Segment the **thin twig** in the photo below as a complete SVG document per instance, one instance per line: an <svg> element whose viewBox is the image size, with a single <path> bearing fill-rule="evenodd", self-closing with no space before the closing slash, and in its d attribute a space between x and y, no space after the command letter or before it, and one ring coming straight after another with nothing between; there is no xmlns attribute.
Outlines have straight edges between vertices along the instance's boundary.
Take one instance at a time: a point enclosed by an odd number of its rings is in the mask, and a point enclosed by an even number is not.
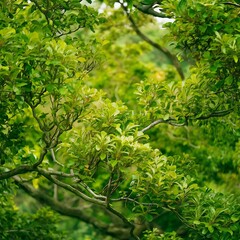
<svg viewBox="0 0 240 240"><path fill-rule="evenodd" d="M66 173L57 171L53 171L49 169L48 168L48 173L51 175L55 175L60 177L71 178L75 177L75 174L73 173Z"/></svg>
<svg viewBox="0 0 240 240"><path fill-rule="evenodd" d="M38 172L41 174L46 178L53 183L54 183L63 188L73 193L81 198L86 201L89 202L99 205L103 206L107 206L106 205L105 201L102 201L98 199L94 198L92 198L83 193L73 186L69 184L63 182L55 178L47 171L43 169L39 168L38 167Z"/></svg>
<svg viewBox="0 0 240 240"><path fill-rule="evenodd" d="M50 149L50 150L52 157L53 161L59 165L59 166L64 167L64 165L57 161L55 155L53 148Z"/></svg>
<svg viewBox="0 0 240 240"><path fill-rule="evenodd" d="M122 198L112 199L111 198L111 202L112 202L127 201L135 203L138 205L149 206L149 207L151 206L160 207L159 204L155 203L142 203L130 198L126 197L120 197Z"/></svg>
<svg viewBox="0 0 240 240"><path fill-rule="evenodd" d="M60 35L55 36L55 38L58 38L62 36L67 35L74 33L80 29L80 28L84 28L85 26L84 25L82 26L79 25L76 29L72 30L68 30L70 31L63 33L58 34Z"/></svg>

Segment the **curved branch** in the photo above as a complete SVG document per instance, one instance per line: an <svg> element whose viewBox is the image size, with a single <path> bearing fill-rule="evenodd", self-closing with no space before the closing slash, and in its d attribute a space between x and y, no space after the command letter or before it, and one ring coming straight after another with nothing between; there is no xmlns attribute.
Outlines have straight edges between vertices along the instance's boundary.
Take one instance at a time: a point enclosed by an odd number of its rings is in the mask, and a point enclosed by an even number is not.
<svg viewBox="0 0 240 240"><path fill-rule="evenodd" d="M134 203L138 205L149 206L149 207L154 206L158 208L159 206L160 208L160 205L156 203L144 203L138 202L138 201L128 197L119 197L121 198L111 199L111 202L122 202L120 201L130 202Z"/></svg>
<svg viewBox="0 0 240 240"><path fill-rule="evenodd" d="M32 166L28 165L21 165L21 166L14 168L16 169L10 170L8 171L0 174L0 180L2 180L7 179L19 174L22 174L33 171L37 171L35 170L37 169Z"/></svg>
<svg viewBox="0 0 240 240"><path fill-rule="evenodd" d="M140 31L134 20L130 14L127 8L121 3L121 5L128 18L131 23L133 29L140 38L145 41L156 49L161 52L170 60L172 64L176 69L182 80L184 79L184 74L179 62L176 56L174 55L166 48L153 41Z"/></svg>
<svg viewBox="0 0 240 240"><path fill-rule="evenodd" d="M133 224L129 221L120 213L114 209L109 205L108 204L107 208L110 212L117 216L125 223L129 226L131 227L130 233L131 237L130 239L129 237L129 240L134 239L132 240L136 240L140 239L136 236L135 235L134 233L135 225Z"/></svg>
<svg viewBox="0 0 240 240"><path fill-rule="evenodd" d="M48 13L47 15L48 12L46 10L42 9L42 7L38 4L37 0L32 0L32 1L38 9L44 16L46 19L48 26L50 26L50 21L48 17Z"/></svg>
<svg viewBox="0 0 240 240"><path fill-rule="evenodd" d="M100 200L95 198L92 198L83 193L76 188L69 184L67 184L55 178L47 171L43 169L39 168L38 167L38 172L50 181L55 184L75 194L75 195L88 202L103 206L107 206L106 205L105 201Z"/></svg>
<svg viewBox="0 0 240 240"><path fill-rule="evenodd" d="M179 127L180 126L186 126L188 124L188 120L205 120L211 118L217 117L221 117L229 115L233 110L234 109L227 109L229 110L216 111L205 116L196 117L188 118L190 117L185 117L185 121L181 123L178 123L176 119L172 119L170 118L166 120L162 119L159 119L153 122L146 127L141 130L143 132L144 132L148 130L161 123L165 123L170 124L170 125Z"/></svg>
<svg viewBox="0 0 240 240"><path fill-rule="evenodd" d="M226 5L230 5L235 7L239 7L240 9L240 4L229 2L225 2L222 4Z"/></svg>
<svg viewBox="0 0 240 240"><path fill-rule="evenodd" d="M164 18L168 18L170 17L164 14L165 13L158 12L154 10L153 5L148 5L134 4L133 6L140 11L145 14L151 15L155 17Z"/></svg>
<svg viewBox="0 0 240 240"><path fill-rule="evenodd" d="M7 179L12 177L16 175L23 174L28 172L37 171L37 167L41 164L47 152L48 151L44 148L41 154L39 159L35 164L31 165L22 165L6 172L0 174L0 180Z"/></svg>
<svg viewBox="0 0 240 240"><path fill-rule="evenodd" d="M28 194L35 199L41 203L49 206L55 211L63 215L75 218L80 220L86 223L91 225L97 229L104 234L112 236L118 239L126 240L130 239L130 228L123 226L120 227L113 224L108 224L99 220L99 219L92 216L89 216L84 209L68 207L67 204L65 204L54 199L48 196L43 192L32 187L30 184L24 183L21 181L20 177L16 176L15 175L14 179L17 184L18 185Z"/></svg>
<svg viewBox="0 0 240 240"><path fill-rule="evenodd" d="M81 26L79 25L76 29L72 30L67 31L69 32L61 33L54 38L60 38L62 36L71 34L77 32L80 28L84 28L85 26L86 25Z"/></svg>
<svg viewBox="0 0 240 240"><path fill-rule="evenodd" d="M175 119L169 119L165 120L163 119L159 119L153 122L143 129L140 131L144 132L148 130L161 123L167 123L173 126L183 126L187 125L187 121L186 120L182 123L177 123Z"/></svg>
<svg viewBox="0 0 240 240"><path fill-rule="evenodd" d="M234 110L232 109L227 109L229 110L217 111L205 116L201 116L195 119L200 120L204 120L214 117L221 117L225 116L229 114Z"/></svg>
<svg viewBox="0 0 240 240"><path fill-rule="evenodd" d="M47 150L48 149L44 148L41 154L39 159L33 166L33 168L35 168L39 166L42 162L43 161L46 154L47 154Z"/></svg>

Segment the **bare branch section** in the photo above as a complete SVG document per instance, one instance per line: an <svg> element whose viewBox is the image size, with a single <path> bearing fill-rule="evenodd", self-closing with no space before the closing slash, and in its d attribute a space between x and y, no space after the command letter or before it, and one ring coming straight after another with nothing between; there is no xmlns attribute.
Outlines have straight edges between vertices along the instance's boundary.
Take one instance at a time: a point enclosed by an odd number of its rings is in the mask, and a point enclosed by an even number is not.
<svg viewBox="0 0 240 240"><path fill-rule="evenodd" d="M82 199L88 202L102 206L106 206L105 201L100 200L93 197L93 198L88 196L82 192L78 190L78 189L71 185L63 182L54 177L47 171L43 169L39 168L38 167L38 172L47 179L51 182L57 185L70 192L71 192Z"/></svg>
<svg viewBox="0 0 240 240"><path fill-rule="evenodd" d="M165 119L163 119L159 119L153 122L143 129L140 131L144 132L148 130L161 123L167 123L174 126L183 126L187 125L187 122L186 121L182 123L177 123L176 120L172 119L163 120Z"/></svg>
<svg viewBox="0 0 240 240"><path fill-rule="evenodd" d="M231 2L225 2L222 4L227 5L229 5L240 8L240 4L235 3Z"/></svg>
<svg viewBox="0 0 240 240"><path fill-rule="evenodd" d="M166 48L153 41L140 31L140 30L132 17L129 12L127 8L121 2L121 5L128 18L131 23L133 29L140 38L145 41L156 49L161 52L170 60L172 64L176 69L182 80L184 79L184 74L180 64L176 56L174 55Z"/></svg>
<svg viewBox="0 0 240 240"><path fill-rule="evenodd" d="M48 11L43 9L42 8L39 4L37 0L32 0L32 1L43 15L44 15L48 24L49 27L50 25L50 21L48 17L48 13L47 15Z"/></svg>
<svg viewBox="0 0 240 240"><path fill-rule="evenodd" d="M131 239L130 231L131 231L130 227L126 226L122 226L118 224L114 225L114 223L109 224L101 221L99 221L99 219L87 214L86 209L76 208L69 207L66 203L55 200L51 197L50 197L43 192L32 187L30 184L24 183L21 181L20 177L16 176L14 177L13 177L16 183L28 194L35 199L41 203L49 206L55 211L63 215L75 218L80 220L86 223L91 225L100 231L101 233L109 235L114 237L117 239L126 240ZM104 213L108 214L107 212Z"/></svg>
<svg viewBox="0 0 240 240"><path fill-rule="evenodd" d="M10 170L6 172L1 173L0 176L0 180L2 180L7 179L19 174L23 174L29 172L34 171L35 168L33 166L27 165L22 165L18 167L17 167L14 169Z"/></svg>
<svg viewBox="0 0 240 240"><path fill-rule="evenodd" d="M6 172L1 173L0 176L0 180L7 179L12 177L16 175L23 174L29 172L37 171L37 167L41 164L47 152L46 148L45 150L44 148L40 156L38 161L34 164L32 165L22 165Z"/></svg>
<svg viewBox="0 0 240 240"><path fill-rule="evenodd" d="M229 109L229 110L218 111L211 113L208 115L197 117L188 118L186 117L184 121L180 123L175 119L170 118L166 120L162 119L159 119L153 122L146 127L141 130L143 132L149 130L155 126L159 124L164 123L170 124L170 125L179 127L180 126L184 126L188 125L188 120L206 120L211 118L227 116L228 115L233 111L233 109Z"/></svg>
<svg viewBox="0 0 240 240"><path fill-rule="evenodd" d="M168 16L164 13L157 11L155 11L154 6L154 4L148 5L138 4L134 4L133 6L140 11L145 14L147 14L155 17L164 18L169 18L169 16Z"/></svg>

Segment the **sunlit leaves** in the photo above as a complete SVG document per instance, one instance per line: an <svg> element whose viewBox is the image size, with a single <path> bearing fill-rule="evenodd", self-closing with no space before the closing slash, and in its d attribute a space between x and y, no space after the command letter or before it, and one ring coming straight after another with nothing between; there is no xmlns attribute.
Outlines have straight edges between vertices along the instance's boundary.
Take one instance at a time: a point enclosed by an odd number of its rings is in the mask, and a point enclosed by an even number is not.
<svg viewBox="0 0 240 240"><path fill-rule="evenodd" d="M100 32L92 33L104 20L97 11L79 1L19 1L3 1L0 17L0 76L1 85L0 102L0 153L1 177L10 170L27 165L35 173L20 174L24 182L35 189L43 189L50 199L54 193L54 201L65 204L73 195L59 187L59 195L52 186L60 182L78 191L76 197L86 193L86 201L73 199L74 208L80 201L81 207L90 209L86 202L91 201L91 208L100 212L106 207L116 209L114 213L128 224L128 218L135 224L139 219L151 229L156 225L161 231L154 229L145 233L146 239L179 239L182 227L186 236L191 239L206 238L234 238L239 235L239 205L235 198L217 191L231 192L222 186L218 188L209 179L226 181L230 175L233 189L237 189L239 161L239 134L237 118L239 113L239 24L238 11L222 4L205 1L159 1L158 4L175 19L168 27L170 42L180 50L179 56L184 60L187 56L192 66L185 81L180 81L170 66L166 66L149 55L150 47L140 41L134 36L127 35L130 31L124 21L124 15L119 11L109 13L109 22L99 28ZM29 222L38 229L36 238L53 234L48 227L40 230L39 223L43 226L55 218L50 210L43 210L31 217L25 216L20 225L28 230ZM2 208L3 232L7 234L5 223L13 222L18 230L20 216L7 203L5 195L1 195L0 204L5 204L7 209ZM183 129L166 125L159 129L148 132L141 130L158 118L159 123L185 125ZM105 212L101 212L99 219L103 224L108 221L103 216ZM216 193L202 186L206 184L215 187ZM158 27L149 29L157 36ZM101 210L93 204L101 202ZM145 17L138 17L141 26ZM214 120L210 121L210 117L218 117L220 121ZM227 118L219 118L226 114L233 113ZM135 3L130 1L128 7L135 11L131 6ZM153 1L144 1L148 5L152 5ZM43 171L56 171L48 175ZM203 125L200 120L209 119ZM87 210L88 216L91 220L91 212ZM3 189L8 187L3 184Z"/></svg>

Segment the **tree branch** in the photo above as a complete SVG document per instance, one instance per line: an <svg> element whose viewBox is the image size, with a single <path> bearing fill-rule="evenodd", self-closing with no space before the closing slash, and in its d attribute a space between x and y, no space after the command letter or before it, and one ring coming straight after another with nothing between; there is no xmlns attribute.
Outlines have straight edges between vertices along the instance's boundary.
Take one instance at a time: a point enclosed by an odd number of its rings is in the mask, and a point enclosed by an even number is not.
<svg viewBox="0 0 240 240"><path fill-rule="evenodd" d="M77 32L80 28L84 28L85 26L86 25L82 26L79 25L76 29L72 30L67 31L69 32L61 33L54 38L60 38L62 36L71 34Z"/></svg>
<svg viewBox="0 0 240 240"><path fill-rule="evenodd" d="M170 124L170 125L179 127L180 126L186 126L188 124L188 120L204 120L215 117L221 117L225 116L229 114L234 110L232 109L227 109L229 110L217 111L216 111L205 116L196 117L188 118L190 117L185 117L185 121L182 123L178 123L177 120L170 118L166 120L162 119L159 119L153 122L146 127L141 130L143 132L149 130L155 126L161 123L165 123Z"/></svg>
<svg viewBox="0 0 240 240"><path fill-rule="evenodd" d="M50 22L47 14L47 11L43 9L42 8L38 3L37 0L32 0L32 1L43 15L45 16L48 26L50 26Z"/></svg>
<svg viewBox="0 0 240 240"><path fill-rule="evenodd" d="M128 197L119 197L121 198L111 199L111 202L115 202L124 201L132 202L138 205L148 206L151 207L151 206L160 207L160 205L156 203L144 203L138 202L138 201Z"/></svg>
<svg viewBox="0 0 240 240"><path fill-rule="evenodd" d="M229 114L234 110L232 109L227 109L229 110L217 111L205 116L201 116L195 119L200 120L204 120L214 117L220 117L225 116Z"/></svg>
<svg viewBox="0 0 240 240"><path fill-rule="evenodd" d="M134 233L135 225L127 220L127 218L126 218L120 213L114 209L109 205L108 204L107 208L110 212L117 216L125 223L129 226L131 226L131 228L130 232L131 238L129 238L129 240L133 239L134 240L138 240L139 238L137 236L136 237Z"/></svg>
<svg viewBox="0 0 240 240"><path fill-rule="evenodd" d="M30 184L24 183L21 181L20 177L16 176L15 175L14 179L17 184L28 194L35 199L41 203L49 206L55 211L63 215L75 218L80 220L86 223L91 225L97 229L104 234L106 234L114 237L118 239L126 240L130 239L130 228L125 226L120 226L119 228L119 224L115 225L113 223L109 224L98 220L100 219L92 217L87 214L85 209L76 208L68 207L68 205L62 202L55 200L47 195L43 192L32 187Z"/></svg>
<svg viewBox="0 0 240 240"><path fill-rule="evenodd" d="M48 151L44 148L41 154L39 159L35 164L31 165L22 165L6 172L0 174L0 180L1 180L13 177L13 176L26 173L28 172L37 171L37 167L41 164L47 152Z"/></svg>
<svg viewBox="0 0 240 240"><path fill-rule="evenodd" d="M240 9L240 4L229 2L225 2L222 4L226 5L230 5L235 7L239 7Z"/></svg>
<svg viewBox="0 0 240 240"><path fill-rule="evenodd" d="M170 17L165 14L160 12L155 11L153 7L153 5L148 5L134 4L133 6L140 11L145 14L151 15L155 17L164 18L168 18Z"/></svg>
<svg viewBox="0 0 240 240"><path fill-rule="evenodd" d="M153 41L140 31L140 30L133 19L128 10L124 5L125 4L120 3L129 20L131 23L133 29L140 38L145 41L156 49L161 52L170 60L172 64L176 69L182 80L184 79L184 74L179 62L176 56L172 54L171 53L168 49L164 47Z"/></svg>
<svg viewBox="0 0 240 240"><path fill-rule="evenodd" d="M32 166L35 168L39 166L42 162L43 161L46 154L47 154L47 150L48 149L44 148L41 154L39 160Z"/></svg>
<svg viewBox="0 0 240 240"><path fill-rule="evenodd" d="M88 202L103 206L107 206L106 205L105 201L100 200L95 198L92 198L83 193L73 186L69 184L67 184L55 178L47 171L43 169L39 168L38 167L38 172L41 174L50 181L55 184L56 184L61 187L75 194L75 195Z"/></svg>
<svg viewBox="0 0 240 240"><path fill-rule="evenodd" d="M140 131L144 132L148 130L161 123L167 123L173 126L183 126L187 125L187 121L182 122L184 123L180 123L174 122L177 120L173 119L169 119L165 120L163 119L159 119L153 122L143 129Z"/></svg>
<svg viewBox="0 0 240 240"><path fill-rule="evenodd" d="M34 166L28 165L21 165L21 166L14 168L16 169L10 170L8 171L0 174L0 180L2 180L7 179L19 174L22 174L33 171L36 171L36 168L32 167Z"/></svg>

